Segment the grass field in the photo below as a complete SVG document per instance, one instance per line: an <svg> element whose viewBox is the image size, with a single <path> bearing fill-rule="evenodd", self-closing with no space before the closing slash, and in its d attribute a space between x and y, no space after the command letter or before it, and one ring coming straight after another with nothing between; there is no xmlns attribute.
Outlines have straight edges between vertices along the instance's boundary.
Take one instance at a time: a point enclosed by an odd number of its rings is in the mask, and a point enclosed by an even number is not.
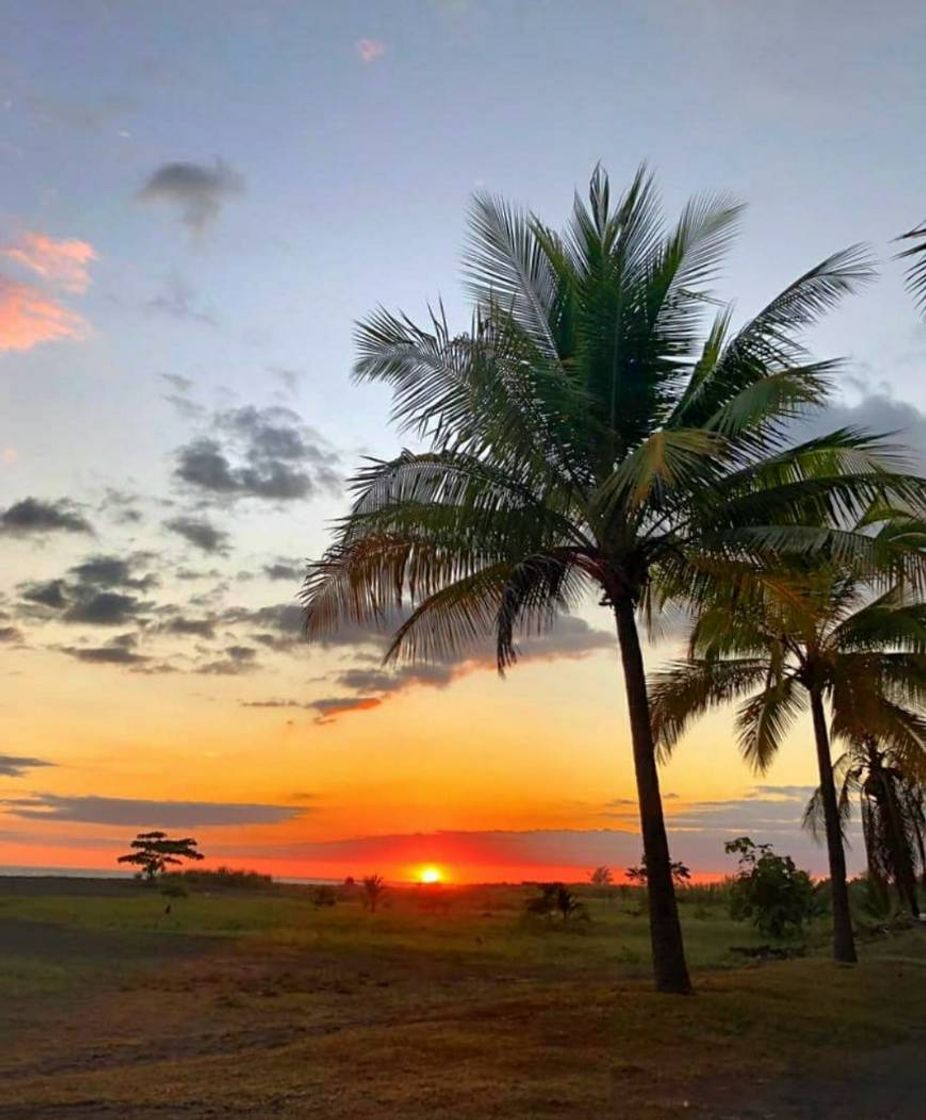
<svg viewBox="0 0 926 1120"><path fill-rule="evenodd" d="M850 1068L861 1085L869 1068L885 1068L902 1087L909 1066L915 1092L926 1007L926 931L915 930L866 942L858 968L838 968L825 958L825 928L812 930L803 959L752 964L730 949L759 944L748 928L730 921L721 904L699 894L681 906L698 993L691 999L657 996L648 990L647 933L638 898L586 899L592 921L561 926L521 918L526 889L482 887L431 892L392 890L386 910L368 915L355 898L317 909L307 889L287 888L255 893L196 893L173 901L167 916L163 896L128 882L0 881L0 1117L19 1120L102 1117L148 1120L173 1117L502 1118L554 1117L792 1116L774 1093L791 1084L838 1094Z"/></svg>

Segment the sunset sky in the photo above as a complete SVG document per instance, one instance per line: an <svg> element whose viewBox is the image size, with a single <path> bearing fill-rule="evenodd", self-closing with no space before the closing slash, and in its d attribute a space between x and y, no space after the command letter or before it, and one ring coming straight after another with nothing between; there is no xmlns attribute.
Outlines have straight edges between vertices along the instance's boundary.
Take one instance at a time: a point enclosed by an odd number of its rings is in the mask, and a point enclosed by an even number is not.
<svg viewBox="0 0 926 1120"><path fill-rule="evenodd" d="M700 189L726 189L750 205L719 291L743 318L815 261L854 242L869 241L882 261L882 279L814 334L814 350L851 359L826 421L900 430L917 455L926 453L926 332L904 290L891 239L926 217L926 10L921 3L753 2L630 0L403 0L389 3L295 0L0 0L0 865L110 869L134 832L154 826L196 835L211 860L289 876L411 875L436 864L454 881L582 876L597 863L621 869L640 858L623 688L608 615L594 606L523 646L520 664L500 681L488 650L464 663L382 670L383 635L350 630L320 647L303 644L296 595L304 562L325 548L329 522L345 510L343 482L364 454L388 455L400 448L384 390L350 383L353 322L381 303L419 317L438 296L462 328L468 315L458 269L468 197L480 188L518 199L558 224L599 159L621 185L644 159L657 171L669 214ZM705 876L729 870L723 839L748 832L822 873L826 859L796 823L815 779L808 728L802 724L767 775L751 775L738 756L727 713L700 722L663 773L674 855ZM676 632L648 650L651 666L677 649Z"/></svg>

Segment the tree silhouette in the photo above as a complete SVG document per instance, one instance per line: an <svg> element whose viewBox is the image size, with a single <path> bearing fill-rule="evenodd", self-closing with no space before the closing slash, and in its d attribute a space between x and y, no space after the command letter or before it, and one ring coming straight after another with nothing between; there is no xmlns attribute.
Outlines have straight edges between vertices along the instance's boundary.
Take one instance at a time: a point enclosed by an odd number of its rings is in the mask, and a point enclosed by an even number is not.
<svg viewBox="0 0 926 1120"><path fill-rule="evenodd" d="M703 603L689 643L689 658L654 674L651 681L655 732L668 752L693 720L712 707L740 699L736 717L740 748L747 762L760 773L768 769L786 733L803 710L810 707L828 854L833 906L833 956L849 964L857 959L850 911L843 837L830 745L830 733L856 737L861 729L904 757L920 756L926 735L926 720L919 709L926 696L926 605L901 584L876 595L878 580L861 576L857 566L818 557L816 564L755 568L732 575L726 591ZM926 526L906 515L891 517L875 512L868 543L886 567L882 585L899 557L921 585ZM828 726L826 705L832 714L832 728Z"/></svg>
<svg viewBox="0 0 926 1120"><path fill-rule="evenodd" d="M769 551L867 548L845 531L845 520L864 511L876 494L914 500L919 489L881 458L882 442L863 432L844 430L795 445L790 420L825 402L836 363L811 361L800 335L873 274L867 253L856 247L828 258L797 279L737 331L729 309L719 309L711 287L741 210L724 197L696 197L671 227L664 224L652 178L643 168L620 198L599 167L562 232L492 196L476 197L465 269L475 304L468 331L453 332L441 306L424 326L381 309L358 327L356 377L392 385L394 418L426 448L370 463L352 480L354 503L324 557L310 565L303 591L308 635L320 638L347 624L401 624L386 657L445 662L470 656L480 642L494 639L501 672L516 660L518 637L550 628L558 614L594 596L609 611L621 654L642 835L648 866L650 933L656 984L661 991L688 993L690 985L673 883L638 619L653 617L669 595L680 598L711 575L705 557L737 557L746 562Z"/></svg>
<svg viewBox="0 0 926 1120"><path fill-rule="evenodd" d="M647 886L649 877L647 872L646 857L642 856L640 865L627 868L625 872L627 879L641 886ZM671 872L674 884L678 887L686 885L691 881L690 869L682 861L671 861Z"/></svg>
<svg viewBox="0 0 926 1120"><path fill-rule="evenodd" d="M184 860L201 860L205 857L198 851L197 842L194 838L172 838L162 831L153 831L139 834L130 844L133 851L118 858L117 863L132 864L138 867L138 875L152 882L157 876L165 872L168 866L178 865Z"/></svg>
<svg viewBox="0 0 926 1120"><path fill-rule="evenodd" d="M378 873L362 878L361 885L363 893L364 905L371 913L375 913L378 905L388 889L384 879Z"/></svg>
<svg viewBox="0 0 926 1120"><path fill-rule="evenodd" d="M847 752L834 762L834 776L838 788L840 813L844 821L850 817L853 794L858 796L870 884L884 906L888 904L887 884L893 882L903 903L916 918L920 913L916 877L917 865L922 860L926 827L923 810L923 778L926 774L926 747L920 747L913 752L901 752L880 747L872 735L864 735L851 743ZM804 814L804 824L817 839L824 832L825 824L820 788L811 797Z"/></svg>

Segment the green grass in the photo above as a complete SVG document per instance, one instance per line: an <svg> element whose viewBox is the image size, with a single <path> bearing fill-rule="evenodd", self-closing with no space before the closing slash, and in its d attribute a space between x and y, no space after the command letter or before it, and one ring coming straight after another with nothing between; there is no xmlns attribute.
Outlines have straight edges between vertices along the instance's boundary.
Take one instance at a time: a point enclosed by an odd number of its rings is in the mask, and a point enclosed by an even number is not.
<svg viewBox="0 0 926 1120"><path fill-rule="evenodd" d="M648 931L635 897L611 902L587 897L592 921L565 927L522 919L525 891L513 888L453 891L448 908L428 913L417 890L391 892L389 908L371 916L354 900L329 909L315 908L307 891L196 894L173 901L169 916L158 893L129 887L74 896L48 892L0 896L0 931L19 948L0 956L0 1117L37 1118L87 1101L105 1102L113 1115L138 1120L160 1117L318 1115L349 1120L378 1117L528 1120L532 1117L625 1115L646 1120L688 1114L683 1101L707 1099L733 1070L746 1081L809 1064L811 1071L855 1062L873 1046L905 1040L926 1018L926 936L919 930L863 946L864 961L856 970L837 967L824 957L825 929L812 930L806 959L745 967L729 948L758 943L754 933L728 919L721 899L682 904L682 916L699 994L691 999L657 996L648 989Z"/></svg>

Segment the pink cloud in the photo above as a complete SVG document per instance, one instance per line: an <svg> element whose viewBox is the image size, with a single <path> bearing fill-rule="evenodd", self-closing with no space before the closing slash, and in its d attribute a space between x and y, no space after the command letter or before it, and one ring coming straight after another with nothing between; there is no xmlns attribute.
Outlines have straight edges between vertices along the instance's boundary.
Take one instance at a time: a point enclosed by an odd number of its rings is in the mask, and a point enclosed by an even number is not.
<svg viewBox="0 0 926 1120"><path fill-rule="evenodd" d="M364 63L368 64L373 62L382 57L386 52L386 45L383 41L374 39L364 38L356 42L356 49L359 56Z"/></svg>
<svg viewBox="0 0 926 1120"><path fill-rule="evenodd" d="M33 286L0 277L0 351L24 351L44 342L66 339L83 339L88 331L87 323L77 314L69 310Z"/></svg>
<svg viewBox="0 0 926 1120"><path fill-rule="evenodd" d="M40 232L24 232L14 244L0 249L0 254L35 273L52 285L65 291L79 294L87 290L90 282L88 267L98 256L90 243L74 239L57 240Z"/></svg>

